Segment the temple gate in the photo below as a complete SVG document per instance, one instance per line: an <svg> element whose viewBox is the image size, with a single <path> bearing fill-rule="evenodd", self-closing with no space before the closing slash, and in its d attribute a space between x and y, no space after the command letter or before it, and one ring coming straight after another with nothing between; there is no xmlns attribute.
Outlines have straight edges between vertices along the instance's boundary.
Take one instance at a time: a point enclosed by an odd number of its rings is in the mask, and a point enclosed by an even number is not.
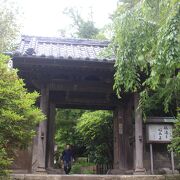
<svg viewBox="0 0 180 180"><path fill-rule="evenodd" d="M29 90L37 90L41 95L38 105L47 118L37 126L37 134L33 142L33 147L31 168L31 172L46 172L46 168L52 168L54 159L53 158L54 148L55 108L74 108L113 110L114 112L114 173L122 173L133 168L135 173L144 173L145 171L143 164L143 139L142 116L141 110L137 108L139 100L139 93L134 94L122 93L122 98L118 99L113 89L114 59L105 59L100 57L99 53L105 49L109 43L108 41L102 41L78 39L71 39L49 38L39 37L23 36L19 47L18 51L13 54L13 67L19 69L19 75L25 80L26 86Z"/></svg>

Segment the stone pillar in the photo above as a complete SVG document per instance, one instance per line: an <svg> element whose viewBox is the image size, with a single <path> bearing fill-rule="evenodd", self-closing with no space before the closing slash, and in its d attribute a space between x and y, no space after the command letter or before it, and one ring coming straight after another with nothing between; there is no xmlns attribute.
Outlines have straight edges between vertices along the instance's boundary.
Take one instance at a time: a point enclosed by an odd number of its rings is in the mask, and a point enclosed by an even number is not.
<svg viewBox="0 0 180 180"><path fill-rule="evenodd" d="M119 174L123 173L126 169L126 165L125 150L125 144L124 127L124 115L123 106L118 106L114 112L114 169L112 173L115 174Z"/></svg>
<svg viewBox="0 0 180 180"><path fill-rule="evenodd" d="M139 107L138 109L138 106L140 98L139 94L137 93L135 93L134 96L134 103L135 119L135 170L134 174L145 174L145 170L143 164L143 124L142 115L142 111Z"/></svg>
<svg viewBox="0 0 180 180"><path fill-rule="evenodd" d="M36 155L37 167L36 172L39 173L45 173L46 171L46 153L47 135L47 121L48 109L49 102L48 104L49 98L49 92L48 87L44 85L44 86L41 87L40 107L41 111L43 112L46 117L45 120L44 120L39 123L37 135L37 157Z"/></svg>
<svg viewBox="0 0 180 180"><path fill-rule="evenodd" d="M48 127L48 128L47 147L47 165L48 169L52 169L54 165L54 141L55 125L55 104L51 103L50 102L49 111Z"/></svg>

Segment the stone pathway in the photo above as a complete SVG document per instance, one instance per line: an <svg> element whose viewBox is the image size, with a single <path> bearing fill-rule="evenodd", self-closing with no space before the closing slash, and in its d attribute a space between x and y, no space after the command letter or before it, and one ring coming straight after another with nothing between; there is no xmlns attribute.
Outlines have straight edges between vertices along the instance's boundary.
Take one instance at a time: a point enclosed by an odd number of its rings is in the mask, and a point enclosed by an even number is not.
<svg viewBox="0 0 180 180"><path fill-rule="evenodd" d="M165 175L167 176L161 175L50 175L32 174L11 174L12 180L180 180L180 175Z"/></svg>

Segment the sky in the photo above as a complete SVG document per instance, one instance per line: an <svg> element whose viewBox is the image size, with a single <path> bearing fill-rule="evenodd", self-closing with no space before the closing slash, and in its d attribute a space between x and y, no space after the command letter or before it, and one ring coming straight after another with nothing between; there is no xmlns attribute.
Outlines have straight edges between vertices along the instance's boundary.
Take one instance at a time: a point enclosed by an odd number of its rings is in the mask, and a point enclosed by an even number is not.
<svg viewBox="0 0 180 180"><path fill-rule="evenodd" d="M71 20L67 16L63 14L63 10L67 7L78 7L78 9L80 9L82 16L86 18L87 17L87 13L90 12L90 8L92 8L93 14L93 18L95 22L96 27L100 28L102 27L110 21L109 19L109 15L116 9L117 3L118 0L14 0L17 4L19 7L21 12L23 12L22 17L22 23L21 34L29 35L44 36L58 36L59 32L57 31L60 29L67 29L71 23Z"/></svg>

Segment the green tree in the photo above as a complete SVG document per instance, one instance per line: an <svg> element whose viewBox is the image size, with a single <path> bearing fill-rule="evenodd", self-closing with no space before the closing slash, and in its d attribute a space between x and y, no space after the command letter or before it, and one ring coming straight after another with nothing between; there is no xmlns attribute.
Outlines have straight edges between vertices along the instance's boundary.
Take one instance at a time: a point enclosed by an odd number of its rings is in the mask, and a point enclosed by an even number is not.
<svg viewBox="0 0 180 180"><path fill-rule="evenodd" d="M18 17L18 12L17 7L10 2L11 1L0 0L0 5L1 3L0 10L0 52L6 51L13 48L15 43L15 39L17 36L19 30Z"/></svg>
<svg viewBox="0 0 180 180"><path fill-rule="evenodd" d="M80 38L84 38L91 39L95 38L95 36L99 33L99 29L95 27L94 20L93 22L92 10L91 13L89 15L88 20L83 19L78 10L73 8L67 8L64 10L64 14L65 14L71 18L73 22L72 26L73 26L74 29L75 27L76 35Z"/></svg>
<svg viewBox="0 0 180 180"><path fill-rule="evenodd" d="M142 1L131 8L126 8L126 4L119 7L115 13L113 18L114 30L114 37L112 41L111 47L113 47L116 58L115 69L116 67L114 88L120 97L122 90L126 92L140 92L141 96L141 106L146 113L153 108L157 108L157 106L163 106L166 113L171 109L173 101L176 101L178 106L180 87L180 75L179 71L180 65L179 52L179 21L180 17L179 4L177 0L167 0L151 1L145 0L147 1Z"/></svg>
<svg viewBox="0 0 180 180"><path fill-rule="evenodd" d="M41 111L35 106L36 98L39 96L37 92L30 93L24 87L25 85L22 79L17 76L17 71L14 69L9 69L7 65L7 61L9 60L9 57L4 55L0 55L0 175L7 172L6 170L10 164L15 152L17 149L26 148L29 144L31 142L32 138L35 134L34 130L36 125L39 121L43 120L44 117Z"/></svg>
<svg viewBox="0 0 180 180"><path fill-rule="evenodd" d="M169 145L168 146L169 151L174 151L175 153L175 157L180 160L180 109L178 109L178 114L176 120L175 126L173 130L173 134L171 144ZM180 162L179 160L178 166L180 167Z"/></svg>
<svg viewBox="0 0 180 180"><path fill-rule="evenodd" d="M80 139L78 135L75 130L76 129L77 121L85 111L86 110L72 109L58 109L56 115L56 126L55 141L58 146L59 152L61 153L64 149L65 145L68 144L72 145L81 146Z"/></svg>
<svg viewBox="0 0 180 180"><path fill-rule="evenodd" d="M176 156L177 154L180 158L180 112L179 112L177 117L177 121L176 121L174 130L173 131L173 136L172 141L169 147L169 149L174 151L175 153L176 151Z"/></svg>
<svg viewBox="0 0 180 180"><path fill-rule="evenodd" d="M116 58L115 66L116 70L114 78L115 82L114 87L118 96L121 96L122 91L129 92L139 92L141 96L140 104L138 105L142 107L144 113L147 115L154 109L160 108L166 113L173 113L170 115L176 115L175 110L179 107L180 87L180 75L179 71L180 67L180 47L179 39L180 40L179 28L180 20L180 5L178 0L162 0L154 1L144 0L146 1L141 1L131 7L126 3L118 7L113 17L113 22L114 36L110 48L114 49L114 53ZM177 153L179 153L180 144L179 125L179 121L178 119L173 137L172 145Z"/></svg>
<svg viewBox="0 0 180 180"><path fill-rule="evenodd" d="M112 113L107 111L95 111L93 112L86 112L82 114L82 115L79 119L77 124L76 129L82 139L82 141L86 147L88 155L90 159L90 161L101 164L106 163L112 163L113 159L113 127L112 129L113 124L112 117Z"/></svg>

